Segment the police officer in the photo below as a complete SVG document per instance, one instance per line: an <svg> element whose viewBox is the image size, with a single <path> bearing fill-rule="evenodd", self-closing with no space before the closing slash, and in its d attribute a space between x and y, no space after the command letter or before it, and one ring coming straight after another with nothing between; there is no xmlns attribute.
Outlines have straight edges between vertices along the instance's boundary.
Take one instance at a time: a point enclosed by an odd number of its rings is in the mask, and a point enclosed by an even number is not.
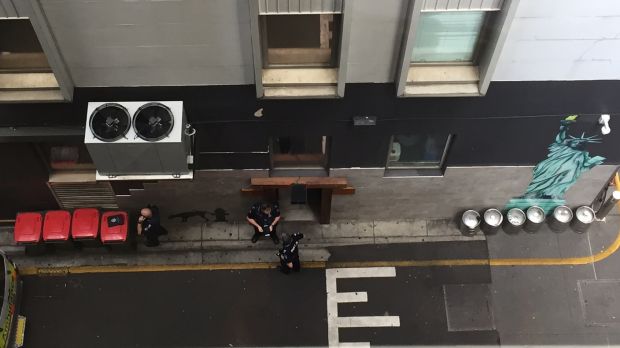
<svg viewBox="0 0 620 348"><path fill-rule="evenodd" d="M140 235L144 234L146 238L145 243L146 247L151 247L158 246L160 243L158 239L159 235L163 235L167 233L166 229L162 227L160 223L160 219L159 210L157 206L148 205L146 208L141 209L140 213L140 217L138 219L137 230L137 234Z"/></svg>
<svg viewBox="0 0 620 348"><path fill-rule="evenodd" d="M303 234L299 233L296 233L291 236L292 237L283 243L283 248L279 250L278 255L280 258L280 271L286 274L290 273L291 269L295 272L300 272L300 262L298 250L298 242L303 238Z"/></svg>
<svg viewBox="0 0 620 348"><path fill-rule="evenodd" d="M265 235L269 235L275 244L279 244L279 239L277 235L276 228L277 223L279 222L281 217L279 207L277 203L256 203L251 208L246 218L249 224L254 227L255 232L252 238L252 243L256 243L261 236Z"/></svg>

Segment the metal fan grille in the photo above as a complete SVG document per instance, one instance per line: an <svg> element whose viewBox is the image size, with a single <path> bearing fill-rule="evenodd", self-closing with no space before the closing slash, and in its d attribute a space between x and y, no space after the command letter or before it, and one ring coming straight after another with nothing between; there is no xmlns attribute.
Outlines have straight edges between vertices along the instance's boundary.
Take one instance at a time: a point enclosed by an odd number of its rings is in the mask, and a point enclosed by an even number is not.
<svg viewBox="0 0 620 348"><path fill-rule="evenodd" d="M170 109L165 105L158 103L148 103L139 108L136 112L133 118L133 125L137 136L146 141L157 141L163 139L171 133L174 125L174 118Z"/></svg>
<svg viewBox="0 0 620 348"><path fill-rule="evenodd" d="M106 103L95 109L91 115L89 122L89 126L93 135L99 140L107 142L113 142L125 136L130 128L130 122L131 118L128 111L121 105L113 103Z"/></svg>

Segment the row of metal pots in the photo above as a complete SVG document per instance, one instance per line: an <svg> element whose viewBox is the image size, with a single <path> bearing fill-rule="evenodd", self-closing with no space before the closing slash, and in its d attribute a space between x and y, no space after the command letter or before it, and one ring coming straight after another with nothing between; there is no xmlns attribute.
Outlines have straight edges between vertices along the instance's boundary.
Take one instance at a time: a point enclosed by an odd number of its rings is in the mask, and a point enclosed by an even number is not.
<svg viewBox="0 0 620 348"><path fill-rule="evenodd" d="M467 210L461 215L460 222L460 229L462 234L467 235L475 235L480 229L486 234L494 234L498 232L500 228L509 234L513 234L517 233L521 230L531 233L537 232L546 220L551 230L555 232L563 232L570 226L576 233L585 233L591 225L596 219L595 213L593 209L587 206L581 206L576 208L574 212L567 206L562 205L556 207L548 218L542 208L537 206L532 206L525 210L517 208L513 208L507 211L505 216L497 209L493 208L485 210L482 214L474 210Z"/></svg>

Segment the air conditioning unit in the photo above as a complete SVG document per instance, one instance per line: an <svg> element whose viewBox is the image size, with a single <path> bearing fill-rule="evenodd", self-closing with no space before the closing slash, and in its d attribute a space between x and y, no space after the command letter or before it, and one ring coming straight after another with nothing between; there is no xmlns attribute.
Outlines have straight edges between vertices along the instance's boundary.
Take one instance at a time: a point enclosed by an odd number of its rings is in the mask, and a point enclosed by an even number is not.
<svg viewBox="0 0 620 348"><path fill-rule="evenodd" d="M99 175L111 177L133 175L172 175L176 177L189 174L188 159L190 149L188 136L184 134L186 122L182 101L158 101L156 102L89 102L87 110L87 125L84 142L97 169Z"/></svg>

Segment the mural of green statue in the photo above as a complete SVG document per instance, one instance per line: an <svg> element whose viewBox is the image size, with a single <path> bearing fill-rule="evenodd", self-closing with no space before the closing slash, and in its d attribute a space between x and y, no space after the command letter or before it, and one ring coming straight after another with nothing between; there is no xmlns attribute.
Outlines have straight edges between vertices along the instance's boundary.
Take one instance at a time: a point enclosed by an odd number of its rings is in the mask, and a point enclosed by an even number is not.
<svg viewBox="0 0 620 348"><path fill-rule="evenodd" d="M564 197L565 192L577 181L581 174L602 163L606 158L599 156L591 157L589 153L583 149L587 143L598 143L602 140L594 136L586 137L584 132L580 137L575 137L568 134L569 126L576 121L578 115L571 115L562 120L560 129L553 143L548 147L549 151L546 159L537 164L533 171L533 177L523 196L513 198L505 208L509 209L515 207L525 209L533 205L541 206L548 214L556 206L565 204Z"/></svg>

